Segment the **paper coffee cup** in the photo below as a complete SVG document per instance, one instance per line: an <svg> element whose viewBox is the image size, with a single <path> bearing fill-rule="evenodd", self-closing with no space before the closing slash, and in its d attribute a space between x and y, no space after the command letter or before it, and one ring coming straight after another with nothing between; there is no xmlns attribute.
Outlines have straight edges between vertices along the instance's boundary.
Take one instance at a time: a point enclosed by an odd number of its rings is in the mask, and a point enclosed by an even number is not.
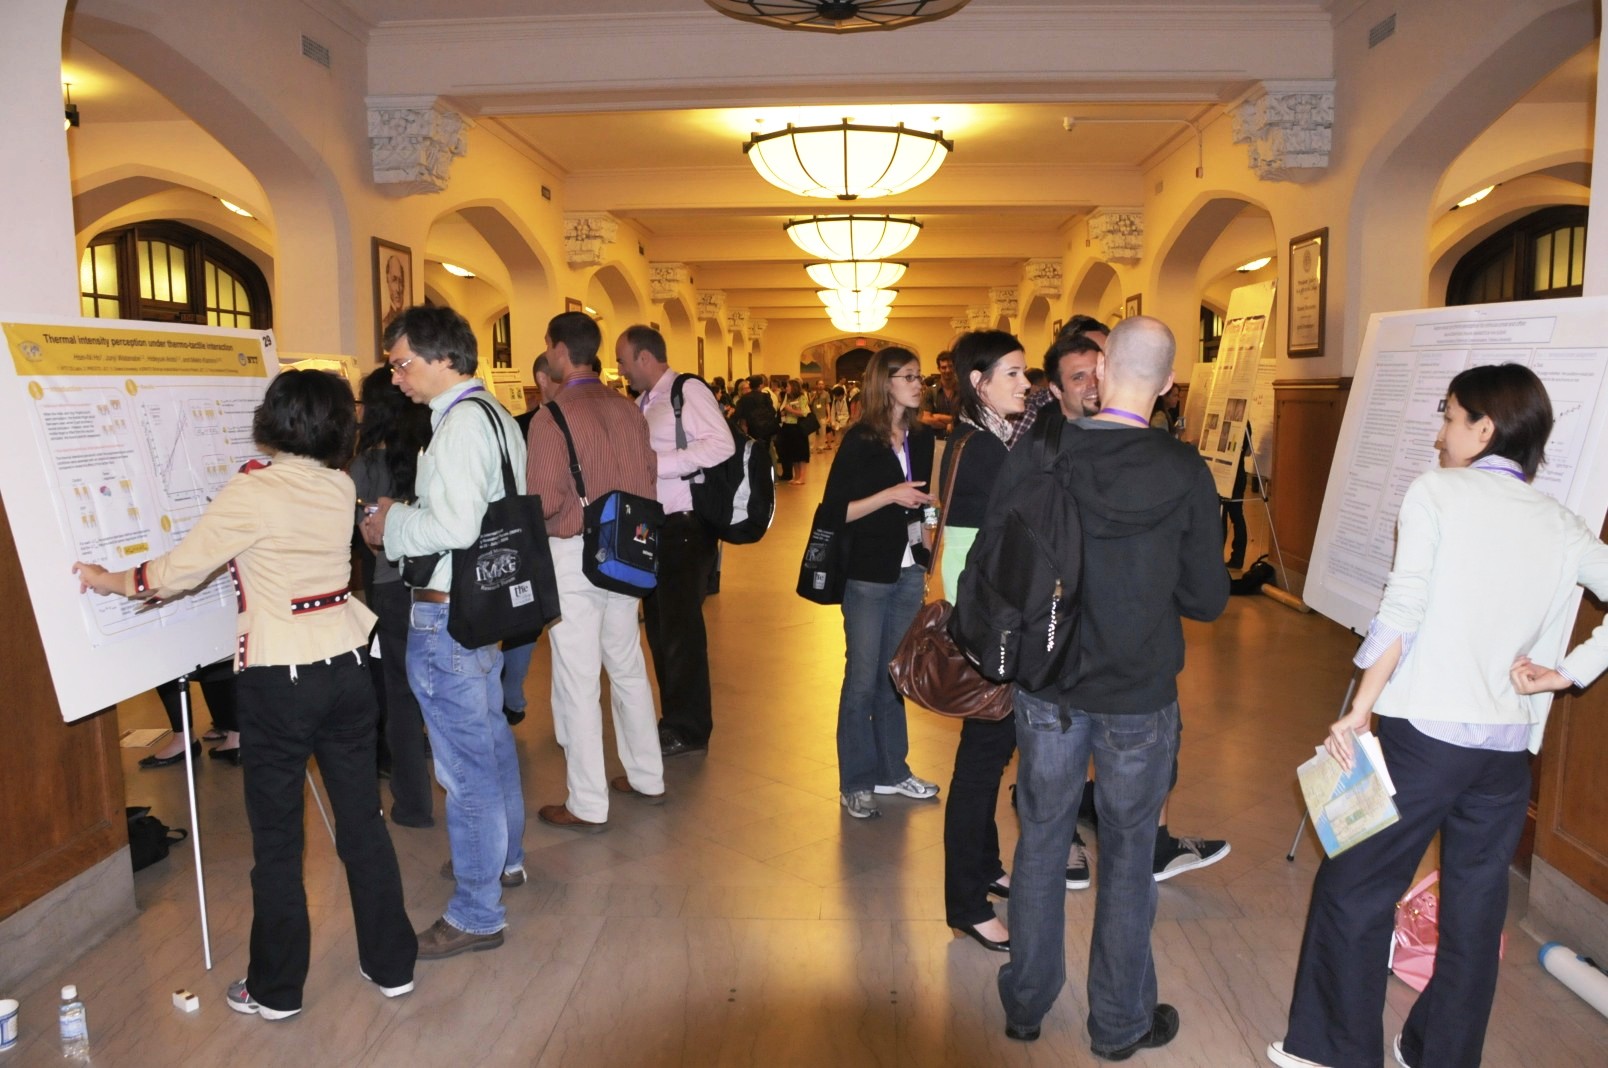
<svg viewBox="0 0 1608 1068"><path fill-rule="evenodd" d="M0 1050L8 1050L15 1046L18 1040L18 1021L19 1003L13 999L0 999Z"/></svg>

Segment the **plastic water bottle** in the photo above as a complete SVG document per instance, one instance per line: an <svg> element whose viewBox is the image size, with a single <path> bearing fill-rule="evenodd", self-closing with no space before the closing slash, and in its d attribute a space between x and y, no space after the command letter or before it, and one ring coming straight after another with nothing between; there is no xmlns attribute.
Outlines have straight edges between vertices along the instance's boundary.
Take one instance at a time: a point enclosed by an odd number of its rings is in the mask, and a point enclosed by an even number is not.
<svg viewBox="0 0 1608 1068"><path fill-rule="evenodd" d="M75 985L65 985L61 991L62 1004L59 1010L60 1037L63 1057L67 1059L87 1060L89 1052L89 1039L85 1007L78 997Z"/></svg>

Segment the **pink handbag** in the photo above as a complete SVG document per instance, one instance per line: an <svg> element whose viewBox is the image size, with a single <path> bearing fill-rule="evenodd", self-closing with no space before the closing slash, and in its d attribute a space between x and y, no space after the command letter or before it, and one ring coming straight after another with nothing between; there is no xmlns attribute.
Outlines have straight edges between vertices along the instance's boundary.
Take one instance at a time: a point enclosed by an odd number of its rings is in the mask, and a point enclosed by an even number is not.
<svg viewBox="0 0 1608 1068"><path fill-rule="evenodd" d="M1425 989L1433 973L1438 942L1438 897L1432 889L1439 879L1439 870L1431 872L1409 890L1396 906L1395 923L1388 966L1397 977L1420 993ZM1499 942L1499 960L1505 956L1505 932Z"/></svg>

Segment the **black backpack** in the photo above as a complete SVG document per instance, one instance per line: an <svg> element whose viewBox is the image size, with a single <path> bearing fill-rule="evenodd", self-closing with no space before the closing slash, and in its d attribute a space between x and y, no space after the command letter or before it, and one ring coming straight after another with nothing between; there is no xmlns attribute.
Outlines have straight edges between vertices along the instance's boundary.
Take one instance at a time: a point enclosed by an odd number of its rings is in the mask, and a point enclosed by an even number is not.
<svg viewBox="0 0 1608 1068"><path fill-rule="evenodd" d="M149 806L131 807L126 808L127 827L132 867L134 871L139 871L167 857L172 846L188 839L188 832L183 829L169 827L150 814Z"/></svg>
<svg viewBox="0 0 1608 1068"><path fill-rule="evenodd" d="M959 579L949 633L984 677L997 682L1013 681L1030 692L1044 689L1053 683L1075 681L1083 555L1083 534L1077 504L1064 480L1064 467L1059 461L1063 433L1083 432L1047 411L1022 447L1033 450L1032 471L1003 492L995 492Z"/></svg>
<svg viewBox="0 0 1608 1068"><path fill-rule="evenodd" d="M736 446L733 455L716 465L702 469L701 476L690 476L694 513L712 529L721 540L734 544L749 544L759 541L769 529L775 513L774 470L767 445L748 437L732 426L731 430ZM696 374L678 374L672 385L671 398L675 415L677 448L685 448L687 442L682 424L683 386L687 379L703 380Z"/></svg>

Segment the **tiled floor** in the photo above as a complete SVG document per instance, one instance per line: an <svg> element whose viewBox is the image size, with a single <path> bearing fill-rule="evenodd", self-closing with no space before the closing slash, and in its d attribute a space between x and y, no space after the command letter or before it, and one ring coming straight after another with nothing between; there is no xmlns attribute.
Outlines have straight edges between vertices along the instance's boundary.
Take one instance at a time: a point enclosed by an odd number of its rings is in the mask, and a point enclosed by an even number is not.
<svg viewBox="0 0 1608 1068"><path fill-rule="evenodd" d="M900 1065L1093 1064L1084 1033L1083 977L1094 890L1068 895L1068 985L1033 1047L1006 1041L993 979L1001 957L952 936L943 922L941 803L882 798L883 819L851 821L837 807L833 727L842 656L840 616L792 594L806 523L826 469L817 461L808 488L785 487L778 524L760 546L727 549L722 593L709 601L718 728L709 753L670 760L666 806L616 800L607 833L586 838L536 823L536 806L562 800L562 759L545 712L545 646L528 680L532 714L518 730L529 811L529 886L508 892L509 938L503 949L419 965L415 993L391 1002L358 977L344 878L318 814L308 809L307 885L314 915L313 961L302 1015L273 1025L228 1011L222 992L246 970L250 863L237 768L204 760L198 778L215 969L202 969L192 862L187 848L136 877L140 918L70 964L41 971L21 991L23 1042L0 1066L56 1064L55 987L75 981L87 1005L97 1065L191 1065ZM1281 1029L1317 847L1305 838L1293 864L1283 859L1300 815L1292 770L1319 740L1344 690L1353 640L1336 625L1257 597L1236 598L1216 625L1192 625L1182 699L1186 728L1172 828L1233 840L1233 854L1219 865L1163 883L1155 943L1161 991L1183 1016L1179 1040L1132 1063L1152 1065L1253 1065ZM1534 941L1513 924L1485 1064L1540 1067L1608 1064L1608 1023L1537 967ZM452 888L436 872L447 851L444 826L431 830L393 829L412 916L421 928L437 917ZM130 803L151 804L168 823L187 825L181 770L136 771L137 751L124 751ZM957 725L911 709L911 766L947 786ZM149 694L121 709L124 726L160 725L160 708ZM1413 994L1393 981L1386 1034L1399 1024ZM169 1007L172 989L197 990L202 1011L189 1017ZM1002 799L1001 836L1015 845L1010 813ZM1518 916L1525 884L1515 877Z"/></svg>

